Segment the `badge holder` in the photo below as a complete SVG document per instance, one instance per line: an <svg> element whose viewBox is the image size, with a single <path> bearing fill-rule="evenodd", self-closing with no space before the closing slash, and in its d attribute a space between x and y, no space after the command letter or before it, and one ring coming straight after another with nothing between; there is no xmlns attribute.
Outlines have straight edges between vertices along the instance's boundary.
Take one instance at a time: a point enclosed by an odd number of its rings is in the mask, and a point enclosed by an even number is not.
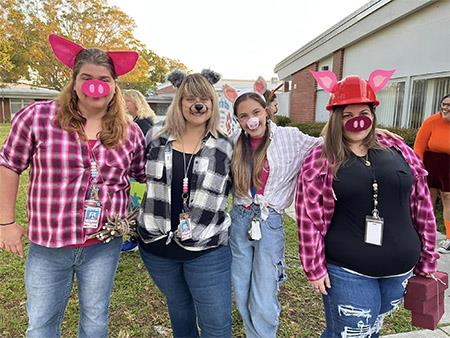
<svg viewBox="0 0 450 338"><path fill-rule="evenodd" d="M260 220L255 217L253 217L249 225L248 232L248 236L249 240L254 241L260 240L262 237L261 231L261 227Z"/></svg>
<svg viewBox="0 0 450 338"><path fill-rule="evenodd" d="M179 223L178 227L177 234L181 241L188 240L192 238L192 234L191 213L189 212L188 201L188 179L186 176L183 180L183 192L182 196L183 204L183 212L179 216Z"/></svg>
<svg viewBox="0 0 450 338"><path fill-rule="evenodd" d="M84 202L84 212L83 227L87 229L97 229L99 225L101 217L102 206L99 200L98 191L100 190L95 186L91 188L90 194L90 198Z"/></svg>
<svg viewBox="0 0 450 338"><path fill-rule="evenodd" d="M378 202L377 198L378 196L378 185L376 179L373 179L373 185L372 183L373 191L373 199L374 207L372 211L372 216L366 216L365 233L364 239L365 243L373 245L382 246L383 238L384 219L379 216L379 212L377 208Z"/></svg>

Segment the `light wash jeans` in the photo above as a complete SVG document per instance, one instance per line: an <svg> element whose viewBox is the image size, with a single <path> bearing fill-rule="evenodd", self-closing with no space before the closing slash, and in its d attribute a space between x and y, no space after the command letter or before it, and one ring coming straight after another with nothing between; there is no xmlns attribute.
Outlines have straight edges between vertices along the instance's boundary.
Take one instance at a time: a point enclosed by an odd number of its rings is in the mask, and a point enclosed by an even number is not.
<svg viewBox="0 0 450 338"><path fill-rule="evenodd" d="M328 272L331 284L331 288L327 289L328 295L323 296L324 307L327 327L321 337L326 338L358 337L359 338L378 338L385 317L396 310L401 304L408 279L411 277L411 272L398 276L394 277L372 278L359 275L349 272L338 266L328 264Z"/></svg>
<svg viewBox="0 0 450 338"><path fill-rule="evenodd" d="M61 336L61 323L63 319L66 306L73 287L74 275L77 279L80 315L78 338L102 338L108 336L108 311L115 273L118 263L122 238L117 238L107 244L102 243L83 248L48 248L31 243L26 261L25 276L25 282L27 297L27 309L29 320L26 336L30 338L52 338Z"/></svg>
<svg viewBox="0 0 450 338"><path fill-rule="evenodd" d="M141 248L139 250L143 261L150 275L166 298L174 337L186 338L197 337L212 337L231 338L232 330L231 305L231 254L229 246L221 246L214 250L191 260L179 261L156 256ZM201 335L199 335L197 324L200 328Z"/></svg>
<svg viewBox="0 0 450 338"><path fill-rule="evenodd" d="M257 241L248 240L247 231L253 215L260 216L260 208L254 204L249 210L241 206L234 205L231 214L232 221L230 237L230 244L232 252L232 280L237 306L243 320L246 337L253 338L253 337L270 338L275 337L279 323L279 317L281 309L277 296L280 283L286 279L284 256L285 240L282 215L269 208L269 217L264 221L260 219L262 238Z"/></svg>

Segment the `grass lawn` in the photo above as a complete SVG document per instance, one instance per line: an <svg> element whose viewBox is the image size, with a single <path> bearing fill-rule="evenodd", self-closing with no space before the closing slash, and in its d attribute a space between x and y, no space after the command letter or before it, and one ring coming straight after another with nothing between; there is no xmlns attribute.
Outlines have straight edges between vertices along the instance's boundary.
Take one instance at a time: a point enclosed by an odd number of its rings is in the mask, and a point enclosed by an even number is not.
<svg viewBox="0 0 450 338"><path fill-rule="evenodd" d="M110 337L161 337L170 336L170 325L164 298L149 277L141 260L137 252L122 255L116 276L110 311ZM286 236L286 257L289 279L284 284L280 291L280 300L282 307L281 322L278 337L319 337L324 325L324 319L321 298L311 289L299 264L297 253L297 236L295 222L287 216L285 220ZM25 307L25 294L23 274L24 268L24 261L8 253L0 252L0 338L12 338L23 337L27 324L27 319ZM410 315L408 311L402 309L387 319L383 329L383 334L410 331L414 329L410 324ZM65 320L63 324L63 337L76 337L77 333L78 309L76 292L73 292L66 311ZM28 177L26 172L21 178L17 209L17 219L21 224L26 225L26 196ZM233 337L244 337L242 323L236 309L233 309ZM9 131L9 125L0 125L0 145Z"/></svg>

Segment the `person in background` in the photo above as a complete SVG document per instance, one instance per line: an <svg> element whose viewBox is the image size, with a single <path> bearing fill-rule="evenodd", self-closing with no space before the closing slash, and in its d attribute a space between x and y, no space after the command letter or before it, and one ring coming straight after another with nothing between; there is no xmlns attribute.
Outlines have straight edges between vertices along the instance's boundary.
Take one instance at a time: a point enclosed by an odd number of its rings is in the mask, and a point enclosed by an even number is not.
<svg viewBox="0 0 450 338"><path fill-rule="evenodd" d="M126 217L128 208L130 175L140 182L145 181L145 141L141 131L128 117L121 91L117 84L117 77L132 71L139 56L136 52L114 51L104 51L94 48L85 48L53 33L49 38L52 49L58 59L72 70L72 77L56 101L40 101L25 107L15 115L10 132L0 152L0 248L23 257L22 237L26 231L16 222L15 207L20 175L30 166L30 184L28 198L28 236L30 244L25 266L26 306L29 319L26 337L60 337L62 320L76 276L80 312L78 337L108 337L108 311L115 273L120 253L121 238L116 238L104 243L90 236L104 227L107 217Z"/></svg>
<svg viewBox="0 0 450 338"><path fill-rule="evenodd" d="M400 306L407 282L413 272L429 277L435 272L438 255L435 251L436 225L429 191L425 181L427 173L417 155L402 140L375 133L376 120L375 107L379 104L375 94L385 86L394 71L375 70L367 81L357 76L349 76L337 82L335 74L329 71L313 72L314 76L323 89L331 93L327 110L331 111L329 120L324 130L324 144L313 149L304 162L297 184L296 211L299 233L299 255L306 275L314 289L323 296L326 324L322 338L332 338L354 336L378 338L384 318Z"/></svg>
<svg viewBox="0 0 450 338"><path fill-rule="evenodd" d="M126 90L124 93L124 98L128 112L133 118L133 119L142 131L145 136L150 129L154 124L156 117L156 115L147 102L143 94L136 90ZM131 198L131 204L132 208L140 208L145 191L145 185L134 180L131 180L130 184L131 184L130 192ZM125 253L130 252L138 251L138 243L137 239L133 237L130 237L121 244L121 252Z"/></svg>
<svg viewBox="0 0 450 338"><path fill-rule="evenodd" d="M281 88L284 84L279 84L275 89L271 90L265 90L264 94L263 95L266 102L267 107L268 111L272 118L278 113L278 100L276 95L276 91Z"/></svg>
<svg viewBox="0 0 450 338"><path fill-rule="evenodd" d="M133 118L140 128L145 136L149 129L155 124L156 120L156 115L147 102L143 94L136 90L125 90L124 93L125 102L127 107L128 112Z"/></svg>
<svg viewBox="0 0 450 338"><path fill-rule="evenodd" d="M443 97L440 101L440 111L427 118L423 123L417 134L414 146L415 151L422 160L426 169L429 174L427 178L428 184L431 193L434 209L439 194L443 205L443 215L446 234L446 239L440 243L438 250L441 253L450 253L450 94Z"/></svg>
<svg viewBox="0 0 450 338"><path fill-rule="evenodd" d="M231 167L232 144L229 138L221 132L219 125L219 114L218 97L213 86L221 77L208 69L188 76L178 70L169 75L168 80L178 89L168 111L164 126L154 126L147 135L147 191L138 220L139 250L144 263L150 275L166 298L174 337L231 337L231 254L228 242L230 219L228 212L228 195L231 188Z"/></svg>

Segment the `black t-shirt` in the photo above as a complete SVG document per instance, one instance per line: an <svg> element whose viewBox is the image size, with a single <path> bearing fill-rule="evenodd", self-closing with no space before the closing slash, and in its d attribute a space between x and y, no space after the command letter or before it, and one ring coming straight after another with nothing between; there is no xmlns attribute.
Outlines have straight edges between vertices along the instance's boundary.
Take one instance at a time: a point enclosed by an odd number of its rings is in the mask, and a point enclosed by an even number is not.
<svg viewBox="0 0 450 338"><path fill-rule="evenodd" d="M179 216L183 209L182 194L182 186L184 175L184 168L191 161L187 175L188 178L192 178L192 170L195 158L195 154L185 154L186 160L185 159L186 164L184 165L183 153L173 149L172 168L171 197L171 230L173 231L177 230L179 223ZM167 238L162 239L151 243L143 243L140 239L140 248L145 250L153 254L161 257L184 261L196 258L217 248L214 248L201 251L188 251L181 247L172 239L170 243L166 245ZM192 180L189 179L189 191L191 191ZM190 161L192 155L194 158Z"/></svg>
<svg viewBox="0 0 450 338"><path fill-rule="evenodd" d="M407 163L397 151L391 150L371 149L369 153L369 159L372 165L368 168L359 157L353 156L338 171L333 183L333 187L336 197L334 214L328 231L325 237L325 248L327 262L335 264L365 275L376 277L389 276L407 272L415 266L419 259L421 248L421 243L417 232L412 223L410 211L410 191L413 181L412 173ZM370 216L373 208L373 192L372 188L373 174L373 169L378 185L378 209L380 213L380 217L384 218L383 239L382 246L368 244L364 242L366 216Z"/></svg>

